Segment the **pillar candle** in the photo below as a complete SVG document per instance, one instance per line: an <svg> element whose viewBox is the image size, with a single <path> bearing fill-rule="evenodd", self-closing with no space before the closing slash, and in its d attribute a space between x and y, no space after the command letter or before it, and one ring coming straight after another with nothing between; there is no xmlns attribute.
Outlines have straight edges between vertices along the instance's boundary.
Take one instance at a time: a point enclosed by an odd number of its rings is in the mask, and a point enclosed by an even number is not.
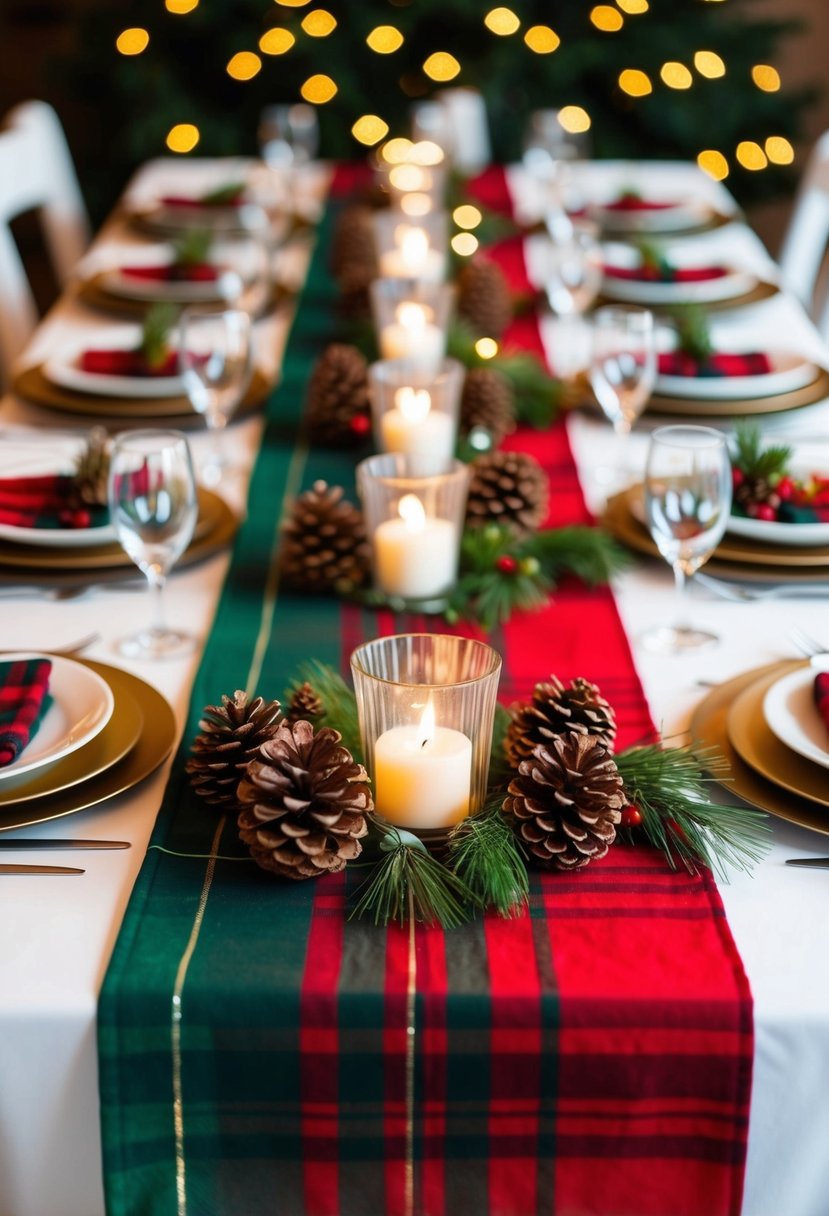
<svg viewBox="0 0 829 1216"><path fill-rule="evenodd" d="M409 387L403 387L395 392L395 407L386 411L380 420L383 451L399 452L412 457L428 458L432 465L438 468L453 457L454 445L454 429L452 420L448 414L432 408L428 390L415 390Z"/></svg>
<svg viewBox="0 0 829 1216"><path fill-rule="evenodd" d="M394 727L380 735L375 744L374 761L375 800L378 811L386 819L402 827L428 829L453 826L469 814L472 761L472 742L461 731L435 725L425 715L422 724Z"/></svg>
<svg viewBox="0 0 829 1216"><path fill-rule="evenodd" d="M400 517L382 521L372 537L377 584L385 594L409 600L427 599L443 594L450 589L456 578L458 546L458 533L453 521L440 518L427 518L419 499L408 493L399 502Z"/></svg>

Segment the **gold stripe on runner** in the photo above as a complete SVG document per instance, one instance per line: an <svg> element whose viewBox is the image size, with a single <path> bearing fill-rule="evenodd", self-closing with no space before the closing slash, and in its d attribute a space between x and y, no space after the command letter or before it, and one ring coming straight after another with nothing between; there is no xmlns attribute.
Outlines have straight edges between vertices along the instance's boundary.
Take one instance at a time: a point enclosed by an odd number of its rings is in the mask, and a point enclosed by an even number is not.
<svg viewBox="0 0 829 1216"><path fill-rule="evenodd" d="M416 939L413 894L409 889L409 931L406 1024L407 1033L405 1071L406 1103L406 1153L404 1183L404 1216L414 1216L414 1124L415 1088L416 1009L417 972L416 955Z"/></svg>

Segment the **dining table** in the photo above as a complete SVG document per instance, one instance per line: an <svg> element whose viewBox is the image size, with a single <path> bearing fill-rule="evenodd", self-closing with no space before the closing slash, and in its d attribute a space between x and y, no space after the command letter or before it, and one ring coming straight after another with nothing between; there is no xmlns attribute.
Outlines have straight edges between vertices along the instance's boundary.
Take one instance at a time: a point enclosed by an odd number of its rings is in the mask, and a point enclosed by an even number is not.
<svg viewBox="0 0 829 1216"><path fill-rule="evenodd" d="M98 1000L174 764L175 747L162 765L137 786L88 809L7 834L31 838L94 838L127 841L130 848L69 854L16 850L0 860L78 865L85 871L78 877L0 875L0 1216L102 1216L105 1210L99 1081ZM824 964L829 922L829 873L786 865L787 859L829 855L829 811L818 831L769 815L769 848L750 872L728 869L715 883L752 993L754 1042L745 1184L730 1210L749 1216L824 1216L829 1208L829 1098L829 968ZM667 741L687 742L691 715L713 687L752 668L801 657L791 636L795 626L829 644L829 583L787 586L691 583L688 606L694 622L718 635L719 643L696 654L656 655L640 644L643 633L674 616L674 581L665 561L639 556L612 578L612 593L652 720ZM119 638L147 623L151 603L142 579L54 588L0 584L0 623L4 651L53 651L95 631L82 657L125 668L160 692L174 711L178 742L202 709L190 701L210 686L212 699L235 690L196 680L205 642L220 647L229 614L217 611L233 556L230 549L174 572L164 592L169 622L196 633L200 645L189 655L158 661L121 658L114 650ZM609 182L706 200L718 222L692 236L702 257L728 255L772 288L766 295L711 314L717 340L763 348L785 335L787 347L829 369L829 348L798 302L780 283L777 267L726 188L689 163L595 161L583 166L585 192ZM165 157L140 167L66 290L39 326L19 365L24 368L97 335L114 323L81 299L84 279L147 241L129 220L129 211L159 194L208 190L245 172L249 162ZM287 288L281 304L255 321L256 365L279 393L284 357L314 251L315 227L325 210L333 166L319 161L303 171L300 199L305 222L280 255L280 275ZM9 391L0 404L0 470L22 470L48 456L75 450L89 420L57 413ZM584 500L595 516L601 516L608 490L600 474L618 458L619 438L596 412L572 410L564 423ZM242 521L247 513L250 476L268 433L285 427L284 416L252 413L229 426L222 437L232 468L224 473L219 491ZM829 398L763 419L768 431L816 468L829 469ZM522 165L511 165L504 175L517 218L532 224L543 205ZM647 412L630 435L626 459L642 471L651 431L670 418ZM226 1214L251 1208L210 1207L208 1197L179 1191L171 1211ZM560 332L549 313L538 320L541 339L554 368ZM199 419L187 432L197 464L208 455L210 441ZM288 473L286 494L272 499L272 529L299 486ZM306 657L299 625L286 645L296 647L287 667ZM310 324L303 337L317 353L326 331ZM528 612L521 625L531 636L534 618ZM303 1216L298 1207L277 1206L273 1210ZM526 238L528 269L532 269L532 237ZM304 458L309 477L314 472L313 452ZM726 428L730 417L703 420Z"/></svg>

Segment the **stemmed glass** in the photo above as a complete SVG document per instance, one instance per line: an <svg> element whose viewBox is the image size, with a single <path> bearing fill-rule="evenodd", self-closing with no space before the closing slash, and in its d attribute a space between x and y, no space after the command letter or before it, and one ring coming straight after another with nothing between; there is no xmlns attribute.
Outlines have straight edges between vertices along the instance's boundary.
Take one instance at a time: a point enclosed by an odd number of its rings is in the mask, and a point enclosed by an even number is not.
<svg viewBox="0 0 829 1216"><path fill-rule="evenodd" d="M710 556L723 536L730 512L732 491L731 468L725 436L712 428L689 425L678 425L658 428L651 437L645 476L645 505L648 527L660 553L671 566L675 576L678 604L678 623L672 626L660 626L643 634L642 641L647 649L663 654L675 654L717 641L717 635L694 627L684 621L686 580L696 572Z"/></svg>
<svg viewBox="0 0 829 1216"><path fill-rule="evenodd" d="M590 307L600 290L603 272L603 260L596 229L591 225L573 222L563 215L554 227L550 227L551 239L542 250L544 289L551 309L557 318L580 316Z"/></svg>
<svg viewBox="0 0 829 1216"><path fill-rule="evenodd" d="M627 460L628 440L633 425L644 409L654 388L657 366L656 339L653 313L634 306L607 306L596 310L593 316L593 337L590 376L591 387L603 413L610 422L623 445L615 474L623 480L628 480Z"/></svg>
<svg viewBox="0 0 829 1216"><path fill-rule="evenodd" d="M310 162L316 154L319 142L319 128L316 110L310 105L298 103L294 104L278 104L266 106L261 112L257 134L262 159L271 167L286 166L290 168L301 166Z"/></svg>
<svg viewBox="0 0 829 1216"><path fill-rule="evenodd" d="M200 472L206 485L218 485L226 463L218 438L238 406L250 382L252 371L252 324L248 313L239 309L229 309L219 312L193 307L183 311L179 320L178 349L179 368L193 409L204 416L211 438L211 456Z"/></svg>
<svg viewBox="0 0 829 1216"><path fill-rule="evenodd" d="M197 644L194 636L167 628L163 612L163 591L169 571L187 546L193 534L198 513L195 479L190 451L185 436L176 430L148 430L126 431L114 440L111 454L108 487L109 510L118 541L146 577L154 599L154 619L149 627L118 642L118 652L126 657L151 659L173 657L189 652Z"/></svg>

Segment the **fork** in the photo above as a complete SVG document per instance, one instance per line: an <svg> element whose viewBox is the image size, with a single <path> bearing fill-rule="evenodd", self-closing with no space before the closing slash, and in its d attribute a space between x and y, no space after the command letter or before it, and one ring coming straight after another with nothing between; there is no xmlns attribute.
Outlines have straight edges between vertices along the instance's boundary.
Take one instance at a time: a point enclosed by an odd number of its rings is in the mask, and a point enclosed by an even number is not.
<svg viewBox="0 0 829 1216"><path fill-rule="evenodd" d="M800 627L795 625L789 632L789 637L795 647L806 657L811 658L819 655L823 656L829 654L829 647L819 641Z"/></svg>
<svg viewBox="0 0 829 1216"><path fill-rule="evenodd" d="M774 584L767 586L745 586L698 572L694 576L693 581L727 600L740 603L787 598L810 598L819 599L829 597L829 584Z"/></svg>
<svg viewBox="0 0 829 1216"><path fill-rule="evenodd" d="M30 649L34 652L41 652L61 656L71 656L81 652L100 640L101 636L100 632L92 632L75 641L63 645L59 647L36 647L28 648L24 646L17 646L12 649L6 648L0 648L0 655L7 653L24 653Z"/></svg>

